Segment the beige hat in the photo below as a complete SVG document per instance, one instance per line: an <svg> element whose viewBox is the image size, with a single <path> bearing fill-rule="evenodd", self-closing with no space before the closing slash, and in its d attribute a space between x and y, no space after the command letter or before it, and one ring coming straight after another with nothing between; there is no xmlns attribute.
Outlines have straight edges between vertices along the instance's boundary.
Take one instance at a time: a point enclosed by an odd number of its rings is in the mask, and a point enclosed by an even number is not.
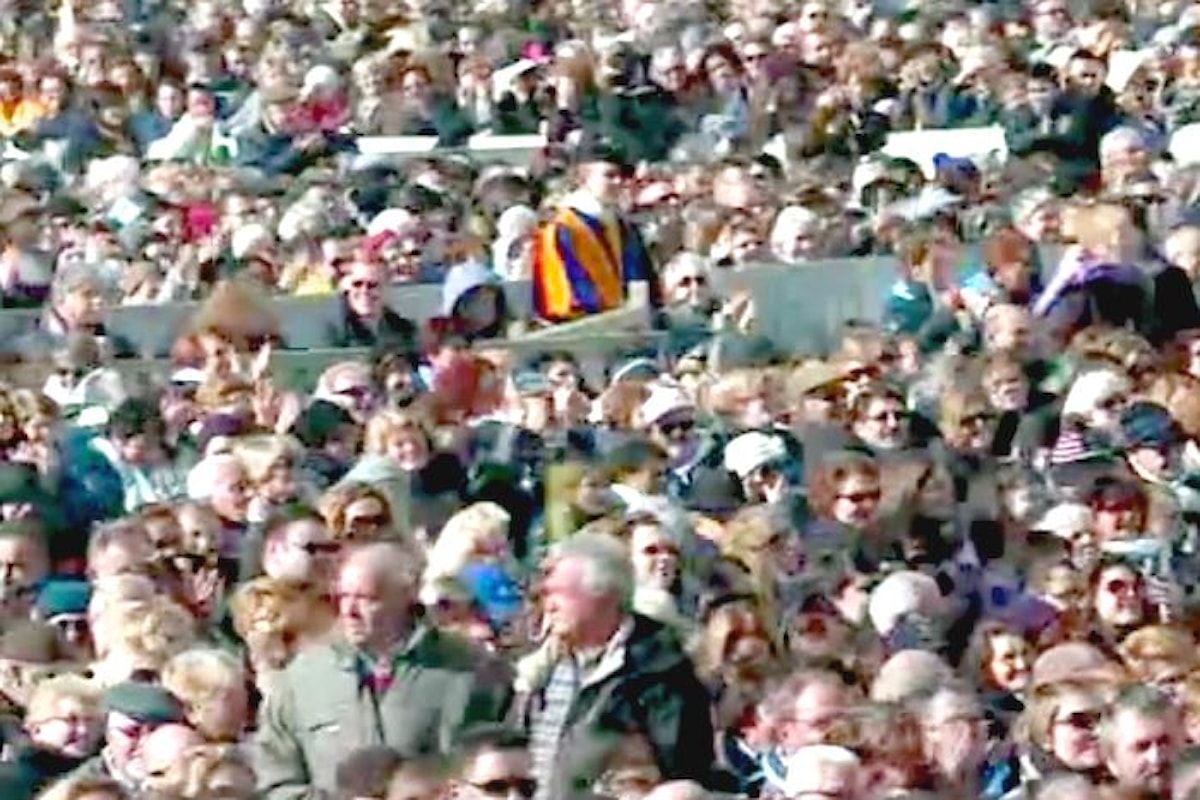
<svg viewBox="0 0 1200 800"><path fill-rule="evenodd" d="M789 395L795 398L802 397L818 389L828 386L840 378L843 370L825 361L813 360L795 369L789 377L787 384Z"/></svg>
<svg viewBox="0 0 1200 800"><path fill-rule="evenodd" d="M1032 688L1036 689L1058 683L1118 683L1126 677L1122 667L1110 659L1095 646L1081 642L1069 642L1052 647L1041 654L1034 663L1032 674Z"/></svg>

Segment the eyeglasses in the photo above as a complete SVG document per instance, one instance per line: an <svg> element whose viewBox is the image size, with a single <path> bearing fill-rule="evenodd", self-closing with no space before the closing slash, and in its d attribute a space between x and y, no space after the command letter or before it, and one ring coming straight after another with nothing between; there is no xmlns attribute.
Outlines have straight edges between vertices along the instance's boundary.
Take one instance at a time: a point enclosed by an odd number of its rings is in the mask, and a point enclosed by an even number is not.
<svg viewBox="0 0 1200 800"><path fill-rule="evenodd" d="M327 542L308 542L303 544L295 545L298 549L302 550L311 556L336 554L340 549L340 543L329 541Z"/></svg>
<svg viewBox="0 0 1200 800"><path fill-rule="evenodd" d="M69 635L73 633L77 635L88 632L88 620L85 614L62 614L50 618L49 622L61 633L65 635Z"/></svg>
<svg viewBox="0 0 1200 800"><path fill-rule="evenodd" d="M350 288L357 290L373 290L381 288L381 283L376 281L360 280L350 281Z"/></svg>
<svg viewBox="0 0 1200 800"><path fill-rule="evenodd" d="M1082 731L1091 731L1097 726L1103 716L1099 710L1082 710L1069 713L1055 719L1054 724L1057 726L1064 726L1073 728Z"/></svg>
<svg viewBox="0 0 1200 800"><path fill-rule="evenodd" d="M659 427L663 434L667 436L671 436L677 433L681 434L685 434L691 431L695 428L695 424L694 420L688 420L684 420L672 421L661 424Z"/></svg>
<svg viewBox="0 0 1200 800"><path fill-rule="evenodd" d="M350 518L346 520L345 526L349 529L372 528L380 528L389 524L391 520L385 515L380 514L378 515L367 515Z"/></svg>
<svg viewBox="0 0 1200 800"><path fill-rule="evenodd" d="M471 783L470 785L485 794L492 797L506 797L515 793L524 798L532 798L537 791L537 781L532 778L509 778L505 779L497 779L479 783Z"/></svg>
<svg viewBox="0 0 1200 800"><path fill-rule="evenodd" d="M703 287L708 284L708 280L706 276L700 275L681 276L677 281L677 285L681 288L698 287Z"/></svg>
<svg viewBox="0 0 1200 800"><path fill-rule="evenodd" d="M881 497L881 490L877 489L862 492L846 493L839 493L836 498L858 505L869 503L878 502Z"/></svg>
<svg viewBox="0 0 1200 800"><path fill-rule="evenodd" d="M1114 578L1103 583L1102 587L1106 592L1119 595L1132 594L1136 594L1138 588L1138 582L1133 579Z"/></svg>
<svg viewBox="0 0 1200 800"><path fill-rule="evenodd" d="M362 399L370 397L373 393L371 388L364 386L350 386L341 389L335 390L335 394L356 399Z"/></svg>

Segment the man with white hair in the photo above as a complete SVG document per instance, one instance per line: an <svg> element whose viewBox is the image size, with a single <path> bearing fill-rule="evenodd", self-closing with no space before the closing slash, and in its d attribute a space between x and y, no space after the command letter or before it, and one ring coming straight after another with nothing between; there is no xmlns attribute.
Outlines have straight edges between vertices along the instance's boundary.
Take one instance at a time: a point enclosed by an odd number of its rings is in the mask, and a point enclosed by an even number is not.
<svg viewBox="0 0 1200 800"><path fill-rule="evenodd" d="M609 535L581 533L561 543L551 554L543 589L545 620L549 631L545 645L518 665L517 685L519 718L529 730L539 799L575 797L581 787L591 786L602 772L608 753L603 743L622 738L611 733L640 734L647 738L664 777L670 780L704 780L713 761L713 729L708 695L674 636L662 625L630 612L635 581L627 545Z"/></svg>
<svg viewBox="0 0 1200 800"><path fill-rule="evenodd" d="M363 746L389 746L405 757L451 752L458 732L474 724L498 721L507 705L509 676L505 666L465 643L426 625L415 612L421 559L406 546L391 542L367 545L350 553L341 564L335 588L337 622L331 637L303 651L288 665L262 711L253 755L262 800L290 800L334 795L337 765L348 755Z"/></svg>
<svg viewBox="0 0 1200 800"><path fill-rule="evenodd" d="M861 760L851 751L839 746L819 744L803 747L793 753L786 763L786 774L781 787L784 797L796 800L807 800L811 798L827 798L831 800L859 800L863 784Z"/></svg>

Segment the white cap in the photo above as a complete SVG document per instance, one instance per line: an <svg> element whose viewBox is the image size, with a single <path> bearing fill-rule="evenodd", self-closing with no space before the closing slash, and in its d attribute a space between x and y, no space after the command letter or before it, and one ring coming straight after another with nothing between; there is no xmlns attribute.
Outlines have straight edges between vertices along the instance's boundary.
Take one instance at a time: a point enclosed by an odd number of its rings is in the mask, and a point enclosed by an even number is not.
<svg viewBox="0 0 1200 800"><path fill-rule="evenodd" d="M381 233L389 231L396 233L401 233L411 224L414 218L412 214L402 209L390 208L382 211L372 218L367 227L367 237L373 237Z"/></svg>
<svg viewBox="0 0 1200 800"><path fill-rule="evenodd" d="M673 413L684 411L691 411L695 408L693 401L680 387L667 384L656 384L651 387L650 395L642 405L641 410L641 419L644 425L651 426Z"/></svg>
<svg viewBox="0 0 1200 800"><path fill-rule="evenodd" d="M1059 536L1066 536L1090 529L1092 519L1092 513L1089 507L1084 504L1065 502L1052 506L1031 526L1033 530L1046 532Z"/></svg>
<svg viewBox="0 0 1200 800"><path fill-rule="evenodd" d="M785 459L787 455L787 449L783 441L779 436L771 435L756 431L751 431L738 436L727 444L724 451L724 465L727 470L734 473L743 480L757 469L765 465Z"/></svg>

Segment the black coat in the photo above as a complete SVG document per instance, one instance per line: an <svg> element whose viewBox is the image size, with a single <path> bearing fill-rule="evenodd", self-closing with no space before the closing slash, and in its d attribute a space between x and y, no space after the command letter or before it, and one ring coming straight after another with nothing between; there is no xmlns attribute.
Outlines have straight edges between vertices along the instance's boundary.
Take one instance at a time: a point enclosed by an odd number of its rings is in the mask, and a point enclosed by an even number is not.
<svg viewBox="0 0 1200 800"><path fill-rule="evenodd" d="M412 322L389 309L385 308L378 326L373 330L351 311L343 295L339 295L339 303L337 319L327 327L325 337L327 346L338 348L368 348L378 346L400 349L415 350L417 333L416 327Z"/></svg>
<svg viewBox="0 0 1200 800"><path fill-rule="evenodd" d="M1168 266L1156 275L1153 282L1153 311L1151 319L1150 339L1157 344L1171 340L1182 331L1200 328L1200 307L1197 303L1191 281L1183 270L1174 266Z"/></svg>

